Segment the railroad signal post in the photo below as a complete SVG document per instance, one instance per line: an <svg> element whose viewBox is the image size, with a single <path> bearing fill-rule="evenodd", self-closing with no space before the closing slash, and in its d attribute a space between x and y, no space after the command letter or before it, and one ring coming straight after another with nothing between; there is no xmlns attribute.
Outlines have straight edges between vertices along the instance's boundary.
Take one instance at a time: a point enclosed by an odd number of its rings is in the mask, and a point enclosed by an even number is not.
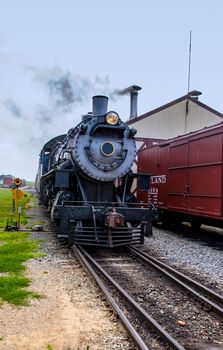
<svg viewBox="0 0 223 350"><path fill-rule="evenodd" d="M13 209L15 216L15 223L16 229L19 229L20 225L20 219L21 211L21 207L18 206L19 202L19 198L20 200L23 196L23 192L18 188L22 185L22 181L20 178L16 178L14 181L14 183L15 187L12 190L13 205Z"/></svg>

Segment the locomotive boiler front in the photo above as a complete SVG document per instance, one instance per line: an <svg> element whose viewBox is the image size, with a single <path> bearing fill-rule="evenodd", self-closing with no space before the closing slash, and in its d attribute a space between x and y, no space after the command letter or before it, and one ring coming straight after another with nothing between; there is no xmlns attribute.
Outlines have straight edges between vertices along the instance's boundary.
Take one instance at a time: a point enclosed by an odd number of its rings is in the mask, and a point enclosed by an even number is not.
<svg viewBox="0 0 223 350"><path fill-rule="evenodd" d="M72 150L72 158L73 162L77 162L82 171L87 175L92 178L99 181L106 182L112 181L123 176L128 173L132 166L136 155L136 146L134 138L134 131L121 121L117 113L112 111L108 112L107 111L108 98L104 96L93 96L93 111L92 115L87 115L81 124L80 124L78 132L72 140L70 145Z"/></svg>

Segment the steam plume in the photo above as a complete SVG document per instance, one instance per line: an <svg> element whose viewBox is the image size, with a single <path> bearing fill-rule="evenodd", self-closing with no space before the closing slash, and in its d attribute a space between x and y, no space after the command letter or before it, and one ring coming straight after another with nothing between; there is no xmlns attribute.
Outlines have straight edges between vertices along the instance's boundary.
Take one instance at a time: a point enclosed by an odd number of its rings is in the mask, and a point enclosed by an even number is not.
<svg viewBox="0 0 223 350"><path fill-rule="evenodd" d="M32 78L33 82L38 84L46 90L51 105L56 109L61 108L65 112L70 112L75 105L76 104L81 104L88 101L95 94L103 94L112 95L109 86L109 80L108 76L101 78L97 76L92 80L88 78L82 77L79 75L73 75L69 70L65 71L57 66L50 69L39 69L34 67L30 67L26 70L32 74Z"/></svg>
<svg viewBox="0 0 223 350"><path fill-rule="evenodd" d="M117 95L121 96L129 94L133 92L137 92L137 91L141 90L141 87L140 87L136 85L132 85L124 89L120 89L122 90L118 89L114 90L114 94Z"/></svg>
<svg viewBox="0 0 223 350"><path fill-rule="evenodd" d="M11 98L7 98L3 103L3 106L15 117L21 119L19 118L23 118L23 113L22 109L19 105L15 100Z"/></svg>

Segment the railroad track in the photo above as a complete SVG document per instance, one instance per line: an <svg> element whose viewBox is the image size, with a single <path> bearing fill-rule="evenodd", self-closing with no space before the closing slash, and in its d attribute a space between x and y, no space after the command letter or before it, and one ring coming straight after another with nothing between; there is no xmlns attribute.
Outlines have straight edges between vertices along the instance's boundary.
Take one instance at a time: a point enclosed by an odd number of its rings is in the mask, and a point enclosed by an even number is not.
<svg viewBox="0 0 223 350"><path fill-rule="evenodd" d="M180 344L157 322L125 291L103 268L99 265L95 259L86 252L81 246L76 246L72 248L74 252L82 264L89 272L105 296L107 300L115 311L116 312L127 331L134 341L137 347L141 350L149 350L151 349L147 346L142 338L132 325L122 310L118 305L112 295L108 290L105 285L100 278L95 270L99 271L103 278L107 279L112 286L117 290L122 297L143 320L163 339L172 349L181 350L185 350L185 348Z"/></svg>
<svg viewBox="0 0 223 350"><path fill-rule="evenodd" d="M182 273L162 262L146 253L135 247L128 247L129 253L138 258L145 263L148 264L164 275L180 287L185 291L190 294L203 305L209 308L209 310L215 312L223 320L223 296L215 292L198 282Z"/></svg>
<svg viewBox="0 0 223 350"><path fill-rule="evenodd" d="M166 330L166 324L162 325L154 319L152 315L145 308L141 306L139 302L122 287L112 275L109 270L112 265L117 266L117 260L124 269L128 267L128 260L129 256L112 257L111 255L105 256L96 254L95 259L92 255L96 253L90 253L81 247L75 246L73 249L75 254L84 266L90 273L105 296L109 303L115 311L129 334L133 339L139 349L178 349L183 350L186 348L179 341ZM203 305L205 305L207 311L214 311L219 317L223 318L223 297L207 288L195 281L145 253L134 247L128 247L127 252L132 259L143 261L143 265L148 265L169 279L173 283L191 295ZM148 326L147 330L155 334L156 342L160 342L160 346L150 347L148 344L148 339L144 339L143 334L139 329L142 326L138 326L139 332L130 320L136 318L140 319L142 324ZM113 297L114 289L120 297ZM134 313L137 317L129 316ZM110 291L112 285L112 291Z"/></svg>

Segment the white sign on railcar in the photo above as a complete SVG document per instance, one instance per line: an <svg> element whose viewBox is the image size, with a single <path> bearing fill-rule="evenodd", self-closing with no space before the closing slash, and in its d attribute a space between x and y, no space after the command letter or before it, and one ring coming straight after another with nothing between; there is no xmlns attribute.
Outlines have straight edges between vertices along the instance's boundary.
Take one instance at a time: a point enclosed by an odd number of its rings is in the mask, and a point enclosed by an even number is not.
<svg viewBox="0 0 223 350"><path fill-rule="evenodd" d="M164 183L166 183L166 175L159 175L155 176L151 176L150 180L151 182L151 184Z"/></svg>

